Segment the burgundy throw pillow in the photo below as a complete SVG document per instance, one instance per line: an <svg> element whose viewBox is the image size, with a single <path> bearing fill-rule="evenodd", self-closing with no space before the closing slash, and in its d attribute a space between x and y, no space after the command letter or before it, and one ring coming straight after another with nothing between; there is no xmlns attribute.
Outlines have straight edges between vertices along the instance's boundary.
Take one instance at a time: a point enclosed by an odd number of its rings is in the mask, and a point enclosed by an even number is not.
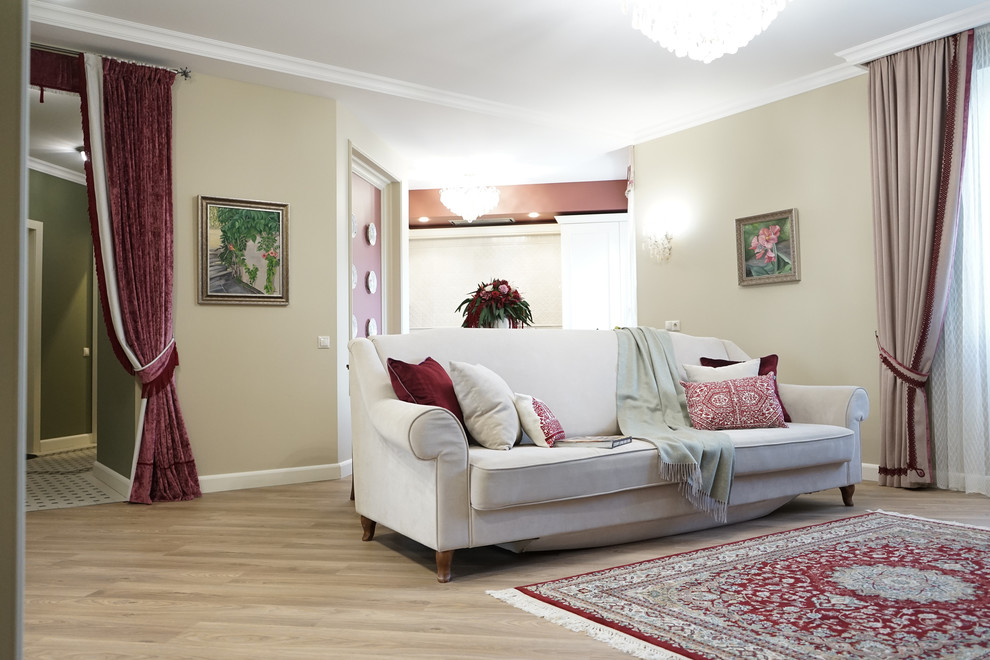
<svg viewBox="0 0 990 660"><path fill-rule="evenodd" d="M387 359L387 367L394 392L399 399L411 403L439 406L449 410L464 424L463 414L455 394L451 378L441 365L431 357L427 357L424 361L417 365L390 358Z"/></svg>
<svg viewBox="0 0 990 660"><path fill-rule="evenodd" d="M766 375L732 380L694 383L682 382L686 394L688 410L692 426L699 429L712 430L785 427L782 410L774 389L774 376Z"/></svg>
<svg viewBox="0 0 990 660"><path fill-rule="evenodd" d="M774 391L777 397L783 412L785 422L790 422L792 421L780 398L776 383L776 377L778 358L777 354L771 354L766 356L761 357L758 375L767 375L772 373L774 376ZM740 361L701 357L700 362L701 366L712 367L716 368L740 363Z"/></svg>

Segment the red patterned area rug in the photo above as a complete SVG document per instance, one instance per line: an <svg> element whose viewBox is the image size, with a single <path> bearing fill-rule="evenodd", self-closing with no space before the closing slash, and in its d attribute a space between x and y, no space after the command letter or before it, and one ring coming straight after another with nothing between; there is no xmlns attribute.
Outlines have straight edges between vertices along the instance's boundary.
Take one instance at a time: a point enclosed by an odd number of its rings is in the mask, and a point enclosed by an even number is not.
<svg viewBox="0 0 990 660"><path fill-rule="evenodd" d="M990 530L877 511L832 522L558 580L489 593L503 601L642 658L885 659L990 659Z"/></svg>

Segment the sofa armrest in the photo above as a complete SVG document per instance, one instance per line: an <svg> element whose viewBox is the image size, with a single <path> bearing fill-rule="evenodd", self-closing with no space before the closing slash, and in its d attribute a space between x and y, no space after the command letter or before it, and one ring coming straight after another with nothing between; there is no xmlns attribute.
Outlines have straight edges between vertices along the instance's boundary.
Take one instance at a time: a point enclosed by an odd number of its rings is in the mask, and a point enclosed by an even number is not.
<svg viewBox="0 0 990 660"><path fill-rule="evenodd" d="M858 431L859 424L869 416L869 399L865 389L855 386L835 386L801 385L778 383L778 389L781 401L794 422L826 424L846 427Z"/></svg>
<svg viewBox="0 0 990 660"><path fill-rule="evenodd" d="M418 405L394 399L382 399L370 405L369 414L373 428L383 441L401 450L410 450L415 457L422 460L435 460L442 456L465 470L467 466L467 438L462 426L453 413L441 407Z"/></svg>

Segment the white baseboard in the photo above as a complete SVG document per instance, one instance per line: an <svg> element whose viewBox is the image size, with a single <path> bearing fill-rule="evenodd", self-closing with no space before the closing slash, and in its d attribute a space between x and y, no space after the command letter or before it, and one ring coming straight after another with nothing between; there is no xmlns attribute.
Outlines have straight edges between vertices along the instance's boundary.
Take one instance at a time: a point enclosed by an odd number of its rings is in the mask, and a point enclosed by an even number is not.
<svg viewBox="0 0 990 660"><path fill-rule="evenodd" d="M869 464L863 463L862 467L863 479L875 482L879 482L879 465L875 464Z"/></svg>
<svg viewBox="0 0 990 660"><path fill-rule="evenodd" d="M126 499L129 498L131 485L130 480L97 461L93 465L93 477Z"/></svg>
<svg viewBox="0 0 990 660"><path fill-rule="evenodd" d="M272 486L340 479L351 474L353 462L349 459L341 463L258 471L200 476L200 487L203 493L218 492Z"/></svg>
<svg viewBox="0 0 990 660"><path fill-rule="evenodd" d="M89 447L94 445L93 437L92 433L45 439L40 439L39 455L43 455L58 452Z"/></svg>

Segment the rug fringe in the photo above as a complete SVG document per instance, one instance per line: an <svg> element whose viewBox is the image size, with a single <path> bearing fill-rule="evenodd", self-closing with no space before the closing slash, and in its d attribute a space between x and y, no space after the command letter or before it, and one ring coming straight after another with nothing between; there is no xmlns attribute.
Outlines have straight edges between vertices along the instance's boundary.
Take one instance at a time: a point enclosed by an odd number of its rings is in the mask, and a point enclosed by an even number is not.
<svg viewBox="0 0 990 660"><path fill-rule="evenodd" d="M666 650L580 616L528 596L515 589L489 590L486 593L506 603L524 611L576 632L582 632L596 640L607 644L617 650L645 660L688 660L685 656Z"/></svg>
<svg viewBox="0 0 990 660"><path fill-rule="evenodd" d="M960 527L986 531L990 531L990 527L985 527L966 523L928 518L910 514L905 514L879 509L871 509L867 513L875 513L929 522L945 524Z"/></svg>

